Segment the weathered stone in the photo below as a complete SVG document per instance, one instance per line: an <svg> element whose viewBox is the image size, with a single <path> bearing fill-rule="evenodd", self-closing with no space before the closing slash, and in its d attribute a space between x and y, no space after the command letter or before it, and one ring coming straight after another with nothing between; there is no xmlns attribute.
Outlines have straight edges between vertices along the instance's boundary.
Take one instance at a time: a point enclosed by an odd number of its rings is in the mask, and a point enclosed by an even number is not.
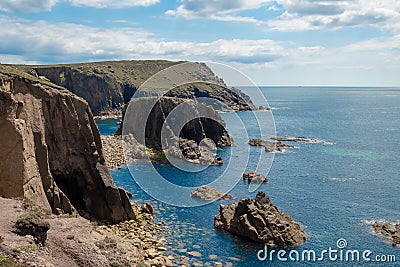
<svg viewBox="0 0 400 267"><path fill-rule="evenodd" d="M113 222L130 219L135 217L125 191L121 189L117 189L107 168L104 163L99 132L89 107L85 101L69 92L51 87L16 75L0 74L0 148L0 195L7 197L25 197L46 210L56 213L71 213L76 209L83 215L99 220Z"/></svg>
<svg viewBox="0 0 400 267"><path fill-rule="evenodd" d="M214 200L219 199L224 200L231 199L235 198L235 197L229 194L227 194L216 189L210 186L204 185L196 189L191 192L191 197L203 200Z"/></svg>
<svg viewBox="0 0 400 267"><path fill-rule="evenodd" d="M299 224L295 222L292 218L281 211L275 206L271 202L264 192L259 191L255 199L242 199L238 202L233 203L226 206L221 205L219 212L214 219L214 226L218 229L222 229L240 237L254 241L266 244L267 246L284 248L301 245L306 239L306 235Z"/></svg>
<svg viewBox="0 0 400 267"><path fill-rule="evenodd" d="M243 180L248 182L261 183L265 183L269 181L264 175L259 174L255 172L247 172L243 174Z"/></svg>

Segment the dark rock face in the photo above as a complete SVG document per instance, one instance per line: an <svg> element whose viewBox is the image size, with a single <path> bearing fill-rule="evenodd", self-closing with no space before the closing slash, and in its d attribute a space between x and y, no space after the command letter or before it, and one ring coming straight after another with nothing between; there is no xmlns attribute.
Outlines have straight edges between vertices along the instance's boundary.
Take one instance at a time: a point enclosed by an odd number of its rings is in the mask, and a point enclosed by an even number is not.
<svg viewBox="0 0 400 267"><path fill-rule="evenodd" d="M58 213L72 213L76 208L82 215L99 220L113 222L134 218L133 212L126 191L116 188L104 161L99 133L89 107L85 101L69 92L53 88L16 75L10 75L0 74L0 148L0 195L7 197L25 197L44 209Z"/></svg>
<svg viewBox="0 0 400 267"><path fill-rule="evenodd" d="M218 229L225 230L242 238L265 244L270 247L286 248L301 245L306 239L306 234L301 228L299 224L295 222L292 218L281 211L275 206L271 202L264 192L259 191L255 199L242 199L238 202L233 203L226 206L221 205L219 212L214 219L214 226Z"/></svg>
<svg viewBox="0 0 400 267"><path fill-rule="evenodd" d="M227 88L225 84L220 85L214 84L203 84L195 83L184 87L173 90L167 93L166 96L182 98L187 99L201 99L199 98L214 99L218 101L203 102L199 100L201 103L212 105L214 109L224 111L245 111L252 110L256 109L251 100L250 97L245 94L238 89L231 89Z"/></svg>
<svg viewBox="0 0 400 267"><path fill-rule="evenodd" d="M169 97L163 97L159 99L151 97L134 98L132 103L128 106L129 112L124 113L124 120L116 134L122 134L122 127L124 127L124 135L128 137L131 133L135 139L145 141L146 146L158 150L162 150L163 144L178 144L178 146L169 146L168 153L173 156L178 158L183 157L190 161L199 161L200 164L202 160L212 163L213 159L201 151L200 143L205 140L211 140L216 146L229 146L233 143L231 138L225 128L225 124L217 112L210 106L206 106L195 101ZM207 114L206 118L201 116L194 119L190 119L192 114ZM168 115L178 106L182 109L179 113ZM143 137L143 131L137 129L137 125L145 125L145 132ZM150 106L151 110L146 117L141 110L148 110ZM163 123L165 126L166 136L162 136ZM174 125L183 125L175 129ZM151 104L156 101L154 106ZM165 120L168 116L168 121Z"/></svg>
<svg viewBox="0 0 400 267"><path fill-rule="evenodd" d="M374 230L375 233L379 235L383 235L393 246L400 248L400 224L392 224L381 222L374 222L372 226Z"/></svg>
<svg viewBox="0 0 400 267"><path fill-rule="evenodd" d="M243 180L249 182L261 183L265 183L269 181L264 175L259 174L255 172L248 172L243 174Z"/></svg>
<svg viewBox="0 0 400 267"><path fill-rule="evenodd" d="M226 200L236 198L232 195L228 194L226 194L212 187L208 186L201 186L195 190L191 192L191 197L203 200L218 200L216 199Z"/></svg>

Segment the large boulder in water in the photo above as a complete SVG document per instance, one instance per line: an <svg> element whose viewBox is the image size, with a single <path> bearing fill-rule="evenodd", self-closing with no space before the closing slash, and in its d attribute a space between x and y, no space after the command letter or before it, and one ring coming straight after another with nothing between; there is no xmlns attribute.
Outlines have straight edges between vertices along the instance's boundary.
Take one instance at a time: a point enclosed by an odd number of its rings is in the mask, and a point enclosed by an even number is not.
<svg viewBox="0 0 400 267"><path fill-rule="evenodd" d="M301 226L290 217L273 205L264 192L259 191L254 199L242 199L238 202L233 203L226 206L221 205L219 212L214 219L214 224L215 228L225 230L237 236L257 242L265 244L270 247L286 248L301 245L306 239L306 233L302 230Z"/></svg>

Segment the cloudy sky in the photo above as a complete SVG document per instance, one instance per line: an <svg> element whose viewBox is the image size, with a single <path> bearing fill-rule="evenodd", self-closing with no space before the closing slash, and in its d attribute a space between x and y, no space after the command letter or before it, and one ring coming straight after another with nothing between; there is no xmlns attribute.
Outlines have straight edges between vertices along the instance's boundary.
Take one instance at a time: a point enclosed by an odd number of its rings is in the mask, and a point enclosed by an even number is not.
<svg viewBox="0 0 400 267"><path fill-rule="evenodd" d="M400 86L400 0L323 0L181 0L0 0L0 63L47 64L126 59L158 59L208 61L220 62L235 67L246 74L259 85L271 85Z"/></svg>

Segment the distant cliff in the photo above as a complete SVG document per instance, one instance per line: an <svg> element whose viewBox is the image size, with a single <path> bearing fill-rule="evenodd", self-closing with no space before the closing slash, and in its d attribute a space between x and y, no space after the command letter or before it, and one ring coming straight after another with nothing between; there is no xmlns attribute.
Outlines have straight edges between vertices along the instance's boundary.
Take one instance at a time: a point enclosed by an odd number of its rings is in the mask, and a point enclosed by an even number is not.
<svg viewBox="0 0 400 267"><path fill-rule="evenodd" d="M35 76L47 79L53 83L66 88L70 91L83 98L87 101L91 108L94 115L106 114L117 110L120 111L124 104L128 103L130 99L139 87L149 78L153 75L164 69L183 62L175 62L160 60L147 60L143 61L117 61L86 63L79 64L30 66L24 65L14 66L20 69ZM210 68L203 63L196 63L198 67L196 71L192 73L194 79L200 81L212 81L215 85L208 85L203 83L199 83L181 87L175 90L170 91L166 96L183 98L206 97L214 98L231 108L238 111L247 110L254 108L248 96L237 90L232 90L228 88L223 81L214 74Z"/></svg>
<svg viewBox="0 0 400 267"><path fill-rule="evenodd" d="M117 189L104 162L100 135L89 107L85 101L66 90L53 86L48 82L19 72L11 68L0 65L0 196L9 197L23 197L30 200L44 208L55 213L71 213L76 209L84 216L104 221L113 222L134 218L134 214L126 192L122 189Z"/></svg>

